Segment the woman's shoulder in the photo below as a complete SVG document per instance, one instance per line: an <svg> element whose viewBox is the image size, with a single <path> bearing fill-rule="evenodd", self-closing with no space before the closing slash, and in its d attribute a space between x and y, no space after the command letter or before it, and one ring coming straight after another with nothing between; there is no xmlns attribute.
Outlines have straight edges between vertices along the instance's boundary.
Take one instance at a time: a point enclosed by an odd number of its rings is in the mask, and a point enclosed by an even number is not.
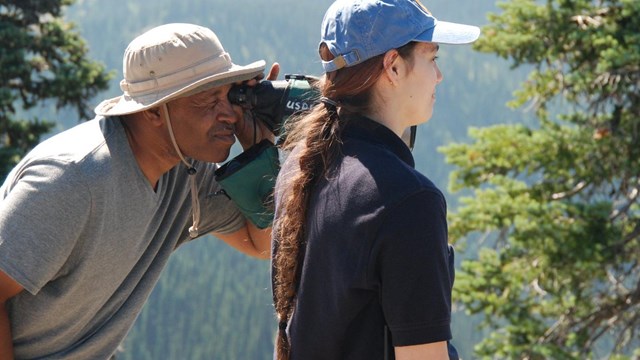
<svg viewBox="0 0 640 360"><path fill-rule="evenodd" d="M442 197L442 193L438 188L430 179L394 153L382 147L378 146L364 145L361 151L352 152L346 156L341 170L348 176L359 178L359 181L367 181L380 192L383 194L388 193L399 197L403 194L408 194L423 191L427 191L431 192Z"/></svg>

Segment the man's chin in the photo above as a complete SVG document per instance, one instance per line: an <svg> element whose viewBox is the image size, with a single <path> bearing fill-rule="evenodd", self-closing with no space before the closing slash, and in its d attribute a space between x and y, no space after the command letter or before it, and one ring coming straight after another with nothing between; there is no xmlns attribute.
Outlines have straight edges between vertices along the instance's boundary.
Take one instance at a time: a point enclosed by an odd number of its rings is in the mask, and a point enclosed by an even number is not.
<svg viewBox="0 0 640 360"><path fill-rule="evenodd" d="M202 162L215 163L220 163L225 161L228 160L230 153L230 148L228 148L224 150L216 149L218 150L212 150L210 153L203 156L195 157L193 158L195 159Z"/></svg>
<svg viewBox="0 0 640 360"><path fill-rule="evenodd" d="M218 157L213 157L208 160L205 160L205 161L213 163L221 163L227 161L229 158L229 152L227 152L227 153L223 158L222 156Z"/></svg>

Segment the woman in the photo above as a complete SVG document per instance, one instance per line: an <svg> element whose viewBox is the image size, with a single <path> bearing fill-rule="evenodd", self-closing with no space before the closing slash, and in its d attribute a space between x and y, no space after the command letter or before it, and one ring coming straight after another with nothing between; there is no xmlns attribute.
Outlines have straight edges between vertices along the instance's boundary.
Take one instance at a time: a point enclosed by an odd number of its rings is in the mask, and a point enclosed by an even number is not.
<svg viewBox="0 0 640 360"><path fill-rule="evenodd" d="M326 73L319 81L322 104L290 126L284 148L289 154L283 165L276 187L276 217L273 233L272 279L276 312L280 323L276 351L278 359L448 359L447 342L451 338L450 317L453 265L447 241L446 204L442 194L429 179L415 170L411 152L401 138L407 128L427 121L432 116L436 85L443 80L436 62L438 43L470 43L479 37L478 27L438 22L418 0L337 0L324 16L319 53Z"/></svg>

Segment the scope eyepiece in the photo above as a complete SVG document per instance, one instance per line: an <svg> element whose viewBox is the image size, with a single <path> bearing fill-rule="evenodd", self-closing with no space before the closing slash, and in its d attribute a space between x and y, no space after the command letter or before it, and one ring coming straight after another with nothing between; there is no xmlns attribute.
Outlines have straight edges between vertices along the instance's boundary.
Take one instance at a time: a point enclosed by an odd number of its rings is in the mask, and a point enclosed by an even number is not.
<svg viewBox="0 0 640 360"><path fill-rule="evenodd" d="M319 96L319 91L311 85L318 79L316 78L304 75L286 75L284 80L277 80L273 81L265 80L259 82L256 86L238 85L232 87L229 92L228 97L229 101L233 104L239 105L252 112L255 118L261 121L277 136L281 135L280 132L285 121L293 114L301 111L305 111L314 106Z"/></svg>

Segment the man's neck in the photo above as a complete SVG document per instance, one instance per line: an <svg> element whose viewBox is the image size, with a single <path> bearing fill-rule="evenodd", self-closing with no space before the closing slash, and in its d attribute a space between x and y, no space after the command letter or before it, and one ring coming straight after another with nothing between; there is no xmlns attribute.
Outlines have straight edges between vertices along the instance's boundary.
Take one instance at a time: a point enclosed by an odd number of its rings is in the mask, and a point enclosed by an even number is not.
<svg viewBox="0 0 640 360"><path fill-rule="evenodd" d="M154 133L153 129L142 129L143 122L131 116L129 116L121 121L126 134L130 147L139 167L153 189L157 190L158 183L161 176L179 163L179 159L170 151L169 144L163 144L163 138Z"/></svg>

